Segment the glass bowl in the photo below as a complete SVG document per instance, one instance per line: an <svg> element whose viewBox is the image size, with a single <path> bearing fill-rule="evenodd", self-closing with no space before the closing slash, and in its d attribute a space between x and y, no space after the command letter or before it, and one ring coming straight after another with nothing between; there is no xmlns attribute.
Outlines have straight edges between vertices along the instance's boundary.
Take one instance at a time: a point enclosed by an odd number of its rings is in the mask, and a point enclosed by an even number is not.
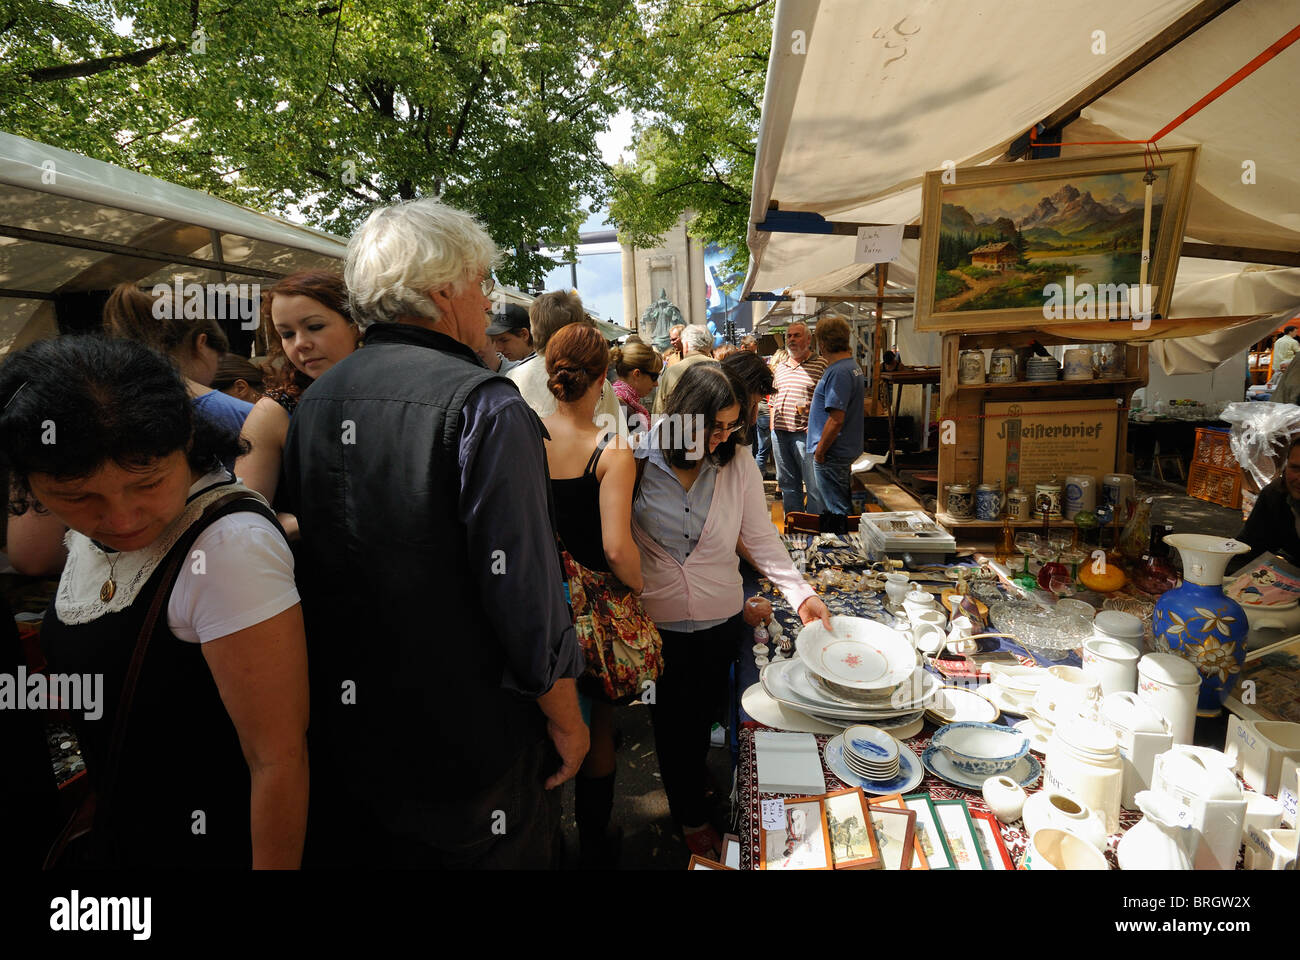
<svg viewBox="0 0 1300 960"><path fill-rule="evenodd" d="M1031 602L1016 600L1007 600L990 606L990 614L998 631L1013 636L1019 644L1036 657L1054 662L1065 660L1093 634L1092 625L1087 618L1054 610L1046 610Z"/></svg>

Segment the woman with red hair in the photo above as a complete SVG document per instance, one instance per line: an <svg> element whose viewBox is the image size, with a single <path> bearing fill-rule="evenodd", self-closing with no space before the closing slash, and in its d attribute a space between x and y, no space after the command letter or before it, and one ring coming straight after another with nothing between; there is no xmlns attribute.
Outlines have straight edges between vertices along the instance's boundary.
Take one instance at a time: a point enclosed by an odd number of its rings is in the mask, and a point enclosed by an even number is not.
<svg viewBox="0 0 1300 960"><path fill-rule="evenodd" d="M236 461L236 474L243 483L273 503L280 477L282 454L291 416L301 394L320 375L353 352L359 344L360 332L350 315L347 290L340 274L323 271L303 271L283 278L264 294L260 314L269 349L264 380L265 394L245 421L242 436L251 443L251 451ZM282 512L278 517L290 539L297 538L297 518Z"/></svg>

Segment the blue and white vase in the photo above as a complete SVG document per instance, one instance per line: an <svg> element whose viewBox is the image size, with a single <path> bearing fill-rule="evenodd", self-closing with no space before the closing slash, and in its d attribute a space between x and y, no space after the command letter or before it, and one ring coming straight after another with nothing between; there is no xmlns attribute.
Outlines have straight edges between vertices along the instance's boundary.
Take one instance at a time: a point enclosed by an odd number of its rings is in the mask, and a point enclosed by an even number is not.
<svg viewBox="0 0 1300 960"><path fill-rule="evenodd" d="M1223 593L1222 582L1225 568L1232 557L1249 551L1251 547L1239 541L1206 535L1176 534L1163 539L1178 550L1183 562L1184 579L1181 585L1163 594L1156 603L1153 620L1154 639L1158 650L1181 656L1193 662L1202 676L1197 715L1216 716L1236 684L1246 655L1246 642L1249 626L1243 607Z"/></svg>

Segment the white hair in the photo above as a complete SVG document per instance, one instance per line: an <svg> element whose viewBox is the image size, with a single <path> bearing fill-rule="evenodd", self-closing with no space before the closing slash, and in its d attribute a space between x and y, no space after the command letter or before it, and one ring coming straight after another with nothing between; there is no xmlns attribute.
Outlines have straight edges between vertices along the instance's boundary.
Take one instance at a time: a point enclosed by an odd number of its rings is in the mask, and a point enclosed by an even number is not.
<svg viewBox="0 0 1300 960"><path fill-rule="evenodd" d="M681 335L682 344L687 351L696 353L709 354L713 348L714 337L705 326L697 324L686 325Z"/></svg>
<svg viewBox="0 0 1300 960"><path fill-rule="evenodd" d="M349 240L344 273L353 317L362 330L376 322L397 322L401 317L414 315L439 320L440 313L428 294L429 289L451 284L457 294L480 272L487 273L496 263L500 253L485 229L473 216L431 198L422 198L375 210Z"/></svg>

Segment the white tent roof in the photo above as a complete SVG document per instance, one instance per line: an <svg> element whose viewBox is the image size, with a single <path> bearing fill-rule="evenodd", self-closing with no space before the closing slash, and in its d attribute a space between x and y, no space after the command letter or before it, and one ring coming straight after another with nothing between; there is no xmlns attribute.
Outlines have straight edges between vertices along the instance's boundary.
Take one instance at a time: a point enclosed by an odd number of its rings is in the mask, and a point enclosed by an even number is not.
<svg viewBox="0 0 1300 960"><path fill-rule="evenodd" d="M962 167L1000 159L1013 140L1066 104L1179 19L1225 5L1221 0L966 0L923 4L878 0L866 9L855 0L779 0L756 159L749 234L751 265L742 294L779 289L853 262L853 237L755 230L774 201L782 211L814 211L829 220L874 223L916 223L920 216L922 175L951 161ZM1294 109L1294 78L1300 74L1300 45L1293 45L1161 141L1161 146L1203 144L1187 224L1189 240L1300 251L1300 168L1293 155L1300 138L1300 117ZM1092 103L1066 128L1065 141L1147 138L1296 25L1295 0L1241 0ZM914 284L919 243L910 239L891 268L889 279ZM1140 147L1067 147L1064 156ZM1243 160L1254 161L1255 184L1242 183ZM1105 32L1105 54L1093 53L1096 29ZM1277 284L1251 272L1244 283ZM1221 263L1212 271L1237 283Z"/></svg>
<svg viewBox="0 0 1300 960"><path fill-rule="evenodd" d="M57 295L107 289L119 282L170 282L174 276L204 282L244 282L266 282L301 269L335 265L346 253L345 239L119 167L0 132L0 352L55 332L53 300ZM214 248L214 230L220 239Z"/></svg>

